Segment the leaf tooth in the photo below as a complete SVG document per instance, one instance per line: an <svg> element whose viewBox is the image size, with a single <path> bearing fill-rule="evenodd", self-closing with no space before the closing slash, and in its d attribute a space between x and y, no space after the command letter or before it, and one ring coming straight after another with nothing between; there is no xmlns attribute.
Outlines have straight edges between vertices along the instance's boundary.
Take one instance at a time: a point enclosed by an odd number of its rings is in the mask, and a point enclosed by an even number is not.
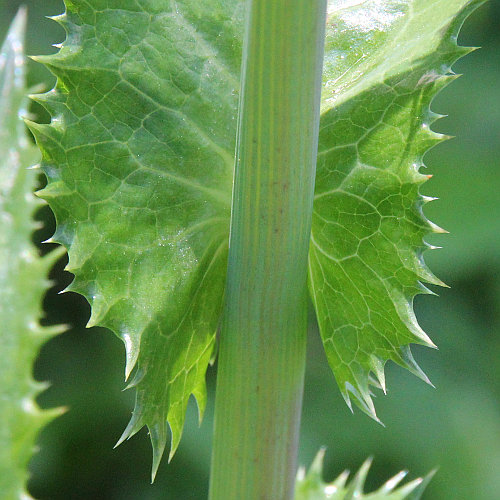
<svg viewBox="0 0 500 500"><path fill-rule="evenodd" d="M336 493L344 490L349 476L349 471L345 470L332 482L328 484L324 483L323 478L324 458L326 450L326 447L321 447L314 459L311 465L307 471L304 467L300 467L297 476L297 482L303 481L307 479L309 485L314 484L314 487L321 491L323 493L329 498Z"/></svg>
<svg viewBox="0 0 500 500"><path fill-rule="evenodd" d="M423 480L422 478L418 478L400 487L397 491L397 493L407 500L409 495L413 492L422 484Z"/></svg>
<svg viewBox="0 0 500 500"><path fill-rule="evenodd" d="M151 476L151 482L153 483L155 479L161 459L163 455L166 446L167 440L167 426L163 421L163 419L159 419L159 420L155 425L151 426L148 425L149 432L153 449L153 460Z"/></svg>
<svg viewBox="0 0 500 500"><path fill-rule="evenodd" d="M168 462L170 463L179 445L182 435L184 423L186 407L187 401L181 403L180 401L176 401L170 408L168 414L168 423L170 427L171 435L171 444L168 458Z"/></svg>
<svg viewBox="0 0 500 500"><path fill-rule="evenodd" d="M33 61L42 64L45 66L49 67L51 71L56 67L61 66L61 60L64 60L64 56L61 56L61 51L54 54L46 54L35 56L27 56Z"/></svg>
<svg viewBox="0 0 500 500"><path fill-rule="evenodd" d="M53 88L52 90L48 92L38 93L30 93L28 96L29 99L43 106L44 106L46 102L50 99L50 95L54 93L55 91Z"/></svg>
<svg viewBox="0 0 500 500"><path fill-rule="evenodd" d="M409 345L399 347L404 367L419 378L432 387L435 388L435 387L427 376L419 366L414 359Z"/></svg>
<svg viewBox="0 0 500 500"><path fill-rule="evenodd" d="M43 140L44 137L49 137L51 133L51 126L47 124L41 124L33 121L25 117L23 119L26 125L33 134L37 140Z"/></svg>
<svg viewBox="0 0 500 500"><path fill-rule="evenodd" d="M410 343L415 343L433 348L438 348L436 346L418 323L413 306L412 300L409 300L401 295L401 299L395 302L399 316L406 326L409 331L414 336Z"/></svg>
<svg viewBox="0 0 500 500"><path fill-rule="evenodd" d="M409 493L405 500L420 500L422 495L424 491L435 474L437 470L433 470L422 478L417 479L412 482L417 483L416 487L411 491Z"/></svg>
<svg viewBox="0 0 500 500"><path fill-rule="evenodd" d="M68 80L66 72L73 62L70 58L74 57L80 49L80 45L73 40L67 38L65 42L63 42L60 50L54 54L30 56L33 61L44 65L57 77L56 90L60 89L61 87L65 88L65 84ZM78 62L75 62L74 69L78 68Z"/></svg>
<svg viewBox="0 0 500 500"><path fill-rule="evenodd" d="M337 488L335 489L340 490L344 489L350 474L349 470L345 470L329 485L332 487Z"/></svg>
<svg viewBox="0 0 500 500"><path fill-rule="evenodd" d="M53 89L46 93L30 94L29 97L30 99L43 107L51 116L51 126L58 126L62 128L63 123L63 119L64 105L60 102L59 98L60 94L56 89Z"/></svg>
<svg viewBox="0 0 500 500"><path fill-rule="evenodd" d="M419 266L417 270L417 276L422 280L427 283L447 288L450 288L443 281L436 277L425 263L421 257L420 259ZM433 294L435 292L430 292ZM438 248L440 247L435 247Z"/></svg>
<svg viewBox="0 0 500 500"><path fill-rule="evenodd" d="M218 337L216 334L214 340L211 354L209 364L210 366L214 366L215 363L217 358L219 345Z"/></svg>
<svg viewBox="0 0 500 500"><path fill-rule="evenodd" d="M455 48L455 55L457 59L459 59L475 51L480 49L482 47L476 46L462 46L457 44Z"/></svg>
<svg viewBox="0 0 500 500"><path fill-rule="evenodd" d="M356 381L357 387L353 386L350 382L345 382L346 393L349 392L354 396L354 399L360 409L371 418L381 425L384 426L383 422L378 418L368 385L368 372L364 374L365 379L361 384L359 379ZM349 396L343 396L352 412L352 408Z"/></svg>
<svg viewBox="0 0 500 500"><path fill-rule="evenodd" d="M25 325L26 329L30 334L31 338L31 342L33 342L36 346L38 348L46 341L52 336L45 332L43 328L38 321L31 318L25 318Z"/></svg>
<svg viewBox="0 0 500 500"><path fill-rule="evenodd" d="M58 220L58 224L56 225L56 229L51 239L53 243L57 243L64 246L68 251L71 247L72 243L72 238L71 233L67 229L67 225L59 221L58 215L56 211L53 206L53 211L56 212L56 220Z"/></svg>
<svg viewBox="0 0 500 500"><path fill-rule="evenodd" d="M66 332L71 328L71 324L59 324L61 325L57 325L45 326L43 327L44 331L48 333L48 335L52 337Z"/></svg>
<svg viewBox="0 0 500 500"><path fill-rule="evenodd" d="M422 195L420 195L420 198L422 202L422 205L426 205L428 203L435 201L439 199L438 197L434 197Z"/></svg>
<svg viewBox="0 0 500 500"><path fill-rule="evenodd" d="M305 467L300 465L298 468L296 478L296 482L303 482L306 476L306 469Z"/></svg>
<svg viewBox="0 0 500 500"><path fill-rule="evenodd" d="M48 66L52 67L52 63L54 63L56 59L57 54L51 54L49 55L34 55L28 56L29 58L35 62Z"/></svg>
<svg viewBox="0 0 500 500"><path fill-rule="evenodd" d="M374 377L372 373L370 372L368 376L369 385L378 389L382 390L382 387L378 380ZM376 397L376 394L372 391L370 389L370 396L372 397Z"/></svg>
<svg viewBox="0 0 500 500"><path fill-rule="evenodd" d="M454 137L447 134L440 133L433 131L430 127L435 120L430 120L423 123L421 133L424 138L426 142L425 147L425 151L427 151L436 145L450 139Z"/></svg>
<svg viewBox="0 0 500 500"><path fill-rule="evenodd" d="M82 290L82 286L81 285L77 279L73 279L73 281L65 288L59 292L59 294L63 294L69 292L80 293L80 290Z"/></svg>
<svg viewBox="0 0 500 500"><path fill-rule="evenodd" d="M36 403L34 399L28 398L24 398L22 402L22 406L24 413L28 414L35 418L38 423L36 427L41 427L46 425L51 421L67 412L69 408L65 407L59 407L47 409L40 409Z"/></svg>
<svg viewBox="0 0 500 500"><path fill-rule="evenodd" d="M138 359L140 347L139 341L136 339L140 338L140 332L134 336L132 334L122 327L121 331L119 333L120 337L124 343L126 352L125 379L127 381L129 378L132 371L136 365Z"/></svg>
<svg viewBox="0 0 500 500"><path fill-rule="evenodd" d="M408 472L409 471L403 470L398 473L394 476L385 482L377 491L377 493L382 494L384 494L392 492L401 481L407 476Z"/></svg>
<svg viewBox="0 0 500 500"><path fill-rule="evenodd" d="M349 485L348 489L345 496L345 500L353 500L363 495L364 485L365 484L367 475L372 464L373 459L370 457L364 462L358 471Z"/></svg>
<svg viewBox="0 0 500 500"><path fill-rule="evenodd" d="M415 183L420 186L422 185L432 178L434 176L431 174L424 174L419 171L418 170L417 174L414 179L415 179ZM426 166L422 164L417 163L418 167L417 166L418 169L422 168L426 168ZM416 205L418 208L418 203Z"/></svg>
<svg viewBox="0 0 500 500"><path fill-rule="evenodd" d="M326 447L322 446L320 449L317 453L309 469L309 473L312 473L312 475L317 477L321 479L322 477L322 473L324 465L324 459L326 452Z"/></svg>
<svg viewBox="0 0 500 500"><path fill-rule="evenodd" d="M143 416L142 412L134 410L131 418L127 426L117 442L113 448L116 448L125 441L133 437L136 433L140 431L144 425Z"/></svg>
<svg viewBox="0 0 500 500"><path fill-rule="evenodd" d="M46 409L41 410L41 412L44 417L44 419L47 423L63 415L69 411L69 407L65 406L60 406L58 407Z"/></svg>
<svg viewBox="0 0 500 500"><path fill-rule="evenodd" d="M431 102L434 98L439 92L454 81L461 77L461 74L454 73L449 66L438 79L434 83L434 88L432 89L432 93L430 97ZM436 119L440 119L440 117L447 115L440 115L433 112L429 109L430 113L437 117ZM469 53L468 49L465 53Z"/></svg>
<svg viewBox="0 0 500 500"><path fill-rule="evenodd" d="M53 199L58 197L67 195L71 194L71 192L63 181L54 181L49 183L46 187L38 191L36 195L45 200Z"/></svg>
<svg viewBox="0 0 500 500"><path fill-rule="evenodd" d="M442 249L443 247L428 243L427 241L423 241L423 243L425 246L426 247L425 250L435 250Z"/></svg>
<svg viewBox="0 0 500 500"><path fill-rule="evenodd" d="M108 303L103 296L99 293L95 291L92 293L88 293L88 289L84 291L78 291L87 298L91 306L91 315L87 323L86 327L89 328L99 325L103 325L104 321L103 321L109 309Z"/></svg>
<svg viewBox="0 0 500 500"><path fill-rule="evenodd" d="M438 349L437 345L433 342L423 329L420 326L415 319L414 323L410 329L414 333L416 337L414 343L422 345L434 349ZM412 310L413 314L414 316L414 312Z"/></svg>
<svg viewBox="0 0 500 500"><path fill-rule="evenodd" d="M64 271L69 272L73 274L79 269L80 269L80 266L72 265L71 260L72 260L71 257L70 257L68 262L64 268ZM70 290L73 291L77 291L75 290Z"/></svg>
<svg viewBox="0 0 500 500"><path fill-rule="evenodd" d="M59 325L44 326L40 326L38 331L35 333L41 337L43 342L47 339L63 333L67 331L71 326L67 324L57 324Z"/></svg>
<svg viewBox="0 0 500 500"><path fill-rule="evenodd" d="M353 409L351 400L349 394L349 390L348 392L347 388L342 389L341 387L341 394L346 404L351 412L352 413L353 413ZM345 385L347 386L347 381Z"/></svg>
<svg viewBox="0 0 500 500"><path fill-rule="evenodd" d="M46 16L46 18L55 22L61 26L64 27L68 25L69 23L66 13L62 13L62 14L50 16Z"/></svg>
<svg viewBox="0 0 500 500"><path fill-rule="evenodd" d="M449 231L446 230L442 228L436 224L428 220L427 223L428 226L430 231L437 234L449 234Z"/></svg>
<svg viewBox="0 0 500 500"><path fill-rule="evenodd" d="M51 383L47 381L39 381L35 380L28 376L26 379L27 385L30 389L27 394L26 397L31 397L35 396L51 387Z"/></svg>
<svg viewBox="0 0 500 500"><path fill-rule="evenodd" d="M386 388L386 384L384 366L384 362L378 357L374 355L370 355L370 363L372 371L376 377L384 394L387 394Z"/></svg>
<svg viewBox="0 0 500 500"><path fill-rule="evenodd" d="M134 374L133 378L129 381L125 389L126 390L133 388L138 386L140 382L144 379L146 372L139 367L134 373ZM127 380L130 375L130 373L129 373L126 378Z"/></svg>
<svg viewBox="0 0 500 500"><path fill-rule="evenodd" d="M418 287L419 285L419 293L422 294L427 295L438 296L438 294L423 284L424 283L419 282Z"/></svg>
<svg viewBox="0 0 500 500"><path fill-rule="evenodd" d="M206 407L207 395L206 388L206 384L204 380L193 390L193 395L195 399L197 405L198 411L198 421L200 426L201 426Z"/></svg>

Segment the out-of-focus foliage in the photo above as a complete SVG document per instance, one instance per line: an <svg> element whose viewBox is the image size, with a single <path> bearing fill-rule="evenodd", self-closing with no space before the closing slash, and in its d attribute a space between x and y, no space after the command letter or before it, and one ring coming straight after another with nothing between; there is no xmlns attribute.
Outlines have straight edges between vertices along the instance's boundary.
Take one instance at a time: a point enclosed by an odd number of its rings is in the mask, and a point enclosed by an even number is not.
<svg viewBox="0 0 500 500"><path fill-rule="evenodd" d="M305 468L299 468L296 486L295 500L419 500L434 473L431 473L424 478L418 478L408 483L399 485L408 472L402 471L391 478L375 491L368 493L364 492L366 479L371 466L371 459L366 460L351 480L349 480L349 471L344 471L332 483L325 483L323 479L323 470L324 448L317 455L306 474Z"/></svg>
<svg viewBox="0 0 500 500"><path fill-rule="evenodd" d="M463 45L481 45L485 48L466 57L453 68L464 76L447 88L433 104L434 111L450 115L434 126L437 131L457 135L457 139L439 146L426 156L427 172L435 175L422 191L442 199L426 207L426 215L452 234L435 237L432 242L445 248L425 256L429 265L452 289L439 291L440 299L423 297L417 301L417 315L423 328L431 334L440 351L416 350L422 367L437 387L435 391L414 379L388 369L391 397L378 400L378 414L388 428L384 429L360 414L350 415L337 391L320 344L316 327L312 324L303 418L301 463L310 463L320 445L327 445L325 479L336 477L345 467L355 471L369 454L376 456L365 490L374 490L388 477L404 467L419 476L436 467L440 468L425 492L423 500L493 500L500 490L500 378L498 360L500 353L500 233L499 229L500 155L500 1L494 0L479 9L467 23L460 40ZM213 372L209 372L207 416L201 429L197 428L196 405L189 406L183 443L171 465L163 464L155 486L145 484L150 465L150 448L146 439L134 439L115 451L111 450L130 416L132 392L121 393L123 366L118 361L122 348L118 340L96 328L84 331L89 312L87 304L74 294L57 296L55 290L46 301L50 323L71 322L75 327L43 348L36 372L37 378L52 380L53 386L39 401L45 406L69 405L70 411L42 432L41 451L32 463L31 491L40 499L199 499L206 498L213 408ZM62 29L42 16L62 13L62 2L51 0L25 2L30 9L27 52L33 54L54 52L49 43L64 40ZM4 31L20 2L8 0L0 8ZM30 85L45 79L47 89L53 83L39 64L36 70L30 65ZM59 291L69 282L60 265L55 275ZM52 235L49 227L39 239ZM47 211L40 215L51 220Z"/></svg>
<svg viewBox="0 0 500 500"><path fill-rule="evenodd" d="M26 22L26 11L22 8L14 19L0 50L0 301L0 344L2 348L2 358L0 366L0 493L5 500L17 500L27 498L25 484L28 476L26 468L34 448L36 437L41 427L60 411L43 411L35 404L35 399L45 385L35 382L32 377L32 363L38 354L41 344L60 331L60 327L42 327L39 322L42 298L48 286L47 275L60 251L41 257L31 241L31 236L34 229L33 213L42 202L33 195L37 174L31 167L39 160L39 153L34 145L29 141L22 117L26 110L27 101L25 75L24 37Z"/></svg>

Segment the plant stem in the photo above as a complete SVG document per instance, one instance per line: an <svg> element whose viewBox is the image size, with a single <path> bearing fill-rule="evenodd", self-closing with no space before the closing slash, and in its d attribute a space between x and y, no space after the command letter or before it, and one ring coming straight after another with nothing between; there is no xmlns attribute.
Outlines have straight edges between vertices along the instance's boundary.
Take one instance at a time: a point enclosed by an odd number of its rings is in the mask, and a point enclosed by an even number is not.
<svg viewBox="0 0 500 500"><path fill-rule="evenodd" d="M221 330L215 417L215 432L210 493L210 500L285 500L293 497L304 374L307 325L307 257L309 244L317 148L326 0L248 0L246 32L243 56L242 81L225 310Z"/></svg>

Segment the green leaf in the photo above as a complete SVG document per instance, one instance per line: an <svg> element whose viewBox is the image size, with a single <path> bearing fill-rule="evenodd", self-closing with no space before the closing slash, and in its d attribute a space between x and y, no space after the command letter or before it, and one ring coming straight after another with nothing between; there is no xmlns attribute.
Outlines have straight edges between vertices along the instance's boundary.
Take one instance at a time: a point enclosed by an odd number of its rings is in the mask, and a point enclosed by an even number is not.
<svg viewBox="0 0 500 500"><path fill-rule="evenodd" d="M137 389L135 410L120 442L148 426L154 450L153 478L167 442L167 421L171 431L170 458L179 444L189 395L195 394L201 419L205 405L205 372L213 354L225 283L237 107L239 82L241 3L234 1L173 1L92 0L66 2L67 13L54 19L67 31L67 38L58 55L38 58L59 78L55 90L35 98L53 115L51 125L30 124L43 154L43 167L49 183L40 195L50 203L58 224L53 239L69 248L69 269L76 277L69 289L85 295L92 307L91 325L107 326L126 343L126 377L134 370L129 386Z"/></svg>
<svg viewBox="0 0 500 500"><path fill-rule="evenodd" d="M419 186L429 178L420 172L424 152L446 138L431 131L430 126L439 116L430 111L430 103L435 94L454 78L451 65L470 50L456 45L457 33L464 19L481 2L461 0L416 1L402 0L369 0L364 2L336 1L329 4L318 161L309 263L309 284L327 357L342 394L350 407L352 396L361 409L377 420L369 384L385 388L384 365L390 359L429 382L412 357L409 343L435 346L415 320L412 303L416 294L429 292L421 282L443 285L424 264L422 254L427 247L423 238L430 232L443 232L423 215L422 208L429 199L419 194Z"/></svg>
<svg viewBox="0 0 500 500"><path fill-rule="evenodd" d="M51 125L30 124L42 152L48 187L41 193L56 214L57 228L53 239L69 249L68 270L76 275L70 290L83 294L93 307L89 325L107 326L126 343L126 375L138 392L133 416L120 441L148 426L153 446L153 477L167 442L167 426L172 430L170 458L179 444L188 397L194 393L202 416L205 403L205 371L214 352L215 336L222 305L226 270L244 8L243 0L66 0L67 13L55 19L68 33L58 55L39 58L58 78L55 90L36 98L52 115ZM415 322L411 304L414 294L425 290L418 282L440 283L422 263L423 236L435 229L420 213L425 199L418 194L418 186L427 178L418 172L424 151L443 138L428 130L435 117L429 110L430 99L450 78L450 64L468 50L456 48L455 35L463 19L479 1L447 0L330 3L320 145L310 261L310 288L329 361L346 401L351 393L366 412L375 416L368 386L372 371L384 387L383 367L389 358L427 379L412 359L408 345L413 342L433 345Z"/></svg>
<svg viewBox="0 0 500 500"><path fill-rule="evenodd" d="M376 491L368 494L364 494L364 486L371 464L371 460L367 460L361 467L352 480L348 483L349 472L345 471L332 483L325 483L322 478L324 454L324 448L317 455L307 473L301 467L297 476L295 500L414 500L419 500L424 490L435 472L430 473L424 478L419 478L396 488L406 475L407 471L402 471L390 479Z"/></svg>
<svg viewBox="0 0 500 500"><path fill-rule="evenodd" d="M62 329L55 327L49 328L39 326L42 298L48 286L47 274L60 252L53 252L42 258L30 240L35 226L32 215L42 202L32 195L37 179L37 171L28 168L39 160L39 152L28 138L21 116L26 113L24 38L26 19L26 10L22 9L13 21L0 53L0 288L0 343L2 347L2 359L0 365L0 488L2 499L26 499L25 483L28 475L26 467L33 451L36 436L42 426L58 414L60 410L41 411L34 399L46 386L32 380L32 366L42 343Z"/></svg>

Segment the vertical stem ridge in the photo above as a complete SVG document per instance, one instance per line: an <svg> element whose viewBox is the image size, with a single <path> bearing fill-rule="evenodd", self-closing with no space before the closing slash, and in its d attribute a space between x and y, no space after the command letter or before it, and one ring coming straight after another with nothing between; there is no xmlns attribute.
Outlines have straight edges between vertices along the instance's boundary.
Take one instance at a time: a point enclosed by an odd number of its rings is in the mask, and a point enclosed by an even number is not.
<svg viewBox="0 0 500 500"><path fill-rule="evenodd" d="M326 0L248 0L242 78L226 297L220 344L210 496L211 500L285 500L293 497L305 361L307 325L307 258L309 243L318 137L321 79L326 9Z"/></svg>

